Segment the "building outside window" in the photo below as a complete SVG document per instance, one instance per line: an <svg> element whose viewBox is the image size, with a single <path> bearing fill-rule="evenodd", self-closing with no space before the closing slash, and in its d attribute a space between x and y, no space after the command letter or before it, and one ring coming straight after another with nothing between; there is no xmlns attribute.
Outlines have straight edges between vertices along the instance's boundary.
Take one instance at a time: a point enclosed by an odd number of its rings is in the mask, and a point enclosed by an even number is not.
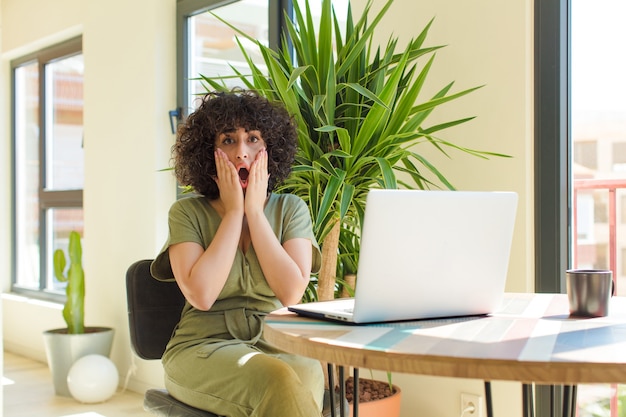
<svg viewBox="0 0 626 417"><path fill-rule="evenodd" d="M13 170L13 187L14 247L12 291L59 300L63 298L65 284L58 281L53 276L52 258L54 250L67 248L69 233L74 230L83 235L83 218L82 197L84 174L83 135L83 78L84 70L81 38L77 38L11 61L12 79Z"/></svg>

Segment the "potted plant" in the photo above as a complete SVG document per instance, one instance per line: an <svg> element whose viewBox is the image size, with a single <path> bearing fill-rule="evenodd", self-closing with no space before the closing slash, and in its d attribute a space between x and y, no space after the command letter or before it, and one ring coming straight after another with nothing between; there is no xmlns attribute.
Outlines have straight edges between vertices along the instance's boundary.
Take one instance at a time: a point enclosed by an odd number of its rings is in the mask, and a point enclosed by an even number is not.
<svg viewBox="0 0 626 417"><path fill-rule="evenodd" d="M293 1L294 17L285 16L287 31L277 52L216 16L220 20L256 46L263 57L266 71L256 65L241 41L240 48L250 68L250 74L245 74L232 67L236 75L212 78L200 76L207 90L228 90L224 79L238 78L242 84L273 100L281 101L295 118L299 135L299 148L292 174L279 191L293 193L304 199L310 207L315 233L323 251L321 272L312 281L306 298L324 300L334 298L340 289L344 275L356 275L356 263L343 262L359 255L342 251L358 248L360 230L364 215L366 195L371 188L454 188L437 168L417 150L418 145L430 145L447 156L447 150L452 149L483 158L505 155L465 148L437 136L441 131L464 123L474 118L469 117L428 126L425 121L437 107L475 91L479 86L451 94L453 82L442 87L435 95L420 102L422 90L434 60L436 51L443 46L423 46L432 21L402 51L397 52L397 39L391 37L385 47L378 47L373 38L374 32L394 0L389 0L373 19L368 19L372 1L368 0L362 15L354 22L349 4L344 30L332 8L331 0L322 0L320 20L316 25L307 1L304 11Z"/></svg>
<svg viewBox="0 0 626 417"><path fill-rule="evenodd" d="M452 93L453 82L443 86L431 97L424 99L422 90L433 64L435 52L443 46L423 46L432 21L401 51L397 51L398 39L390 38L385 47L379 47L373 38L376 29L393 2L388 0L372 20L369 15L373 0L368 0L362 15L355 20L349 3L344 29L332 8L332 0L322 0L321 15L316 24L307 1L302 11L297 1L293 3L294 17L285 16L286 31L276 52L224 20L215 16L249 42L239 44L251 73L243 73L232 67L235 75L220 77L200 77L207 90L229 90L225 80L238 79L243 85L273 100L282 102L295 119L299 135L298 152L292 174L278 191L296 194L308 203L313 221L314 231L322 249L322 268L318 275L313 276L304 301L331 299L343 295L351 295L356 284L361 225L364 217L366 196L371 188L454 188L442 173L422 154L417 151L418 146L430 145L447 156L450 149L482 158L506 155L470 149L448 141L438 136L441 131L470 121L473 116L427 126L426 120L437 107L471 93L480 86ZM251 41L262 55L266 71L255 64L247 48Z"/></svg>
<svg viewBox="0 0 626 417"><path fill-rule="evenodd" d="M84 271L82 265L82 250L80 234L73 230L69 236L68 254L69 260L69 266L65 275L67 261L63 250L59 249L55 251L53 260L55 277L62 282L67 282L66 291L67 298L63 310L63 317L68 327L44 331L43 335L48 363L52 374L56 395L71 396L67 382L67 375L72 365L80 358L89 354L98 354L108 357L110 353L114 334L114 329L106 327L84 327L84 304L85 288Z"/></svg>

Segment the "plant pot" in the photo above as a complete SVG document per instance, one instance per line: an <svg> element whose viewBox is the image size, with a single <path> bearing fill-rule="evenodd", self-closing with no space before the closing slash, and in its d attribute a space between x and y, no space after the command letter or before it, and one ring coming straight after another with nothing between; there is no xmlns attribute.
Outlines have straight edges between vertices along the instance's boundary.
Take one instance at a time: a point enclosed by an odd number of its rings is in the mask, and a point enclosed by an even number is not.
<svg viewBox="0 0 626 417"><path fill-rule="evenodd" d="M72 397L67 384L67 375L72 365L80 358L89 354L98 354L109 357L111 350L113 340L114 332L113 328L99 327L86 327L84 334L68 334L66 328L49 330L43 332L44 343L46 351L47 360L52 376L56 395L70 397Z"/></svg>
<svg viewBox="0 0 626 417"><path fill-rule="evenodd" d="M388 382L359 378L359 387L360 399L358 407L358 415L361 417L377 417L381 416L388 417L400 417L401 393L400 388L393 384L393 393L389 396L383 398L379 398L368 401L363 397L367 397L368 393L369 385L381 385L383 388L388 386ZM346 387L347 394L352 390L351 385L351 377L346 382ZM350 405L350 417L354 416L352 402L349 395Z"/></svg>

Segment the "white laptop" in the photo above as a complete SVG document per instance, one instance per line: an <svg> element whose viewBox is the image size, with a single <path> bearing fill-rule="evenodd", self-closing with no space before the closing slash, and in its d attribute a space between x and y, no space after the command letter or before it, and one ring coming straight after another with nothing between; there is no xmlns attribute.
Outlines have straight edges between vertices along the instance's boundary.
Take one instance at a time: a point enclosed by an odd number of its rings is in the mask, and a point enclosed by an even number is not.
<svg viewBox="0 0 626 417"><path fill-rule="evenodd" d="M289 310L305 316L359 324L444 317L483 315L491 313L500 306L505 287L518 198L513 192L397 190L371 190L367 196L358 267L355 298L309 303L288 306Z"/></svg>

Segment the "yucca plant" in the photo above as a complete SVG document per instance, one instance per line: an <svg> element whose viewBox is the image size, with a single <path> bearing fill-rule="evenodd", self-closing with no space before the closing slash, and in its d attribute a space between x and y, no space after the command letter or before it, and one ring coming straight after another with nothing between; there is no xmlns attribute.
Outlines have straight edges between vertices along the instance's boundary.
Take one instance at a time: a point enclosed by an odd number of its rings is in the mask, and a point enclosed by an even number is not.
<svg viewBox="0 0 626 417"><path fill-rule="evenodd" d="M358 238L364 214L366 195L371 188L454 188L442 173L418 151L418 145L428 144L444 154L450 149L485 158L499 154L469 149L443 139L437 135L443 130L470 121L473 116L428 126L426 120L436 107L466 95L481 87L475 87L451 94L453 82L446 85L431 97L423 98L421 92L434 61L435 52L443 46L423 47L432 20L401 52L396 52L398 39L391 37L383 49L373 41L373 34L394 0L389 0L371 22L367 20L373 1L368 0L362 15L355 22L349 5L345 19L338 19L329 0L322 0L321 17L316 25L307 1L303 11L294 1L294 17L285 16L287 30L277 51L270 49L222 19L216 17L257 46L267 70L260 69L240 41L239 45L251 72L243 73L232 67L236 75L227 77L201 77L206 90L227 90L226 79L238 78L243 87L253 89L273 100L281 101L296 120L299 134L299 148L292 174L279 191L296 194L305 200L310 208L316 236L322 247L323 261L319 276L313 279L313 287L307 294L307 298L324 300L333 298L337 289L336 278L355 271L359 245ZM340 23L346 21L343 31Z"/></svg>

